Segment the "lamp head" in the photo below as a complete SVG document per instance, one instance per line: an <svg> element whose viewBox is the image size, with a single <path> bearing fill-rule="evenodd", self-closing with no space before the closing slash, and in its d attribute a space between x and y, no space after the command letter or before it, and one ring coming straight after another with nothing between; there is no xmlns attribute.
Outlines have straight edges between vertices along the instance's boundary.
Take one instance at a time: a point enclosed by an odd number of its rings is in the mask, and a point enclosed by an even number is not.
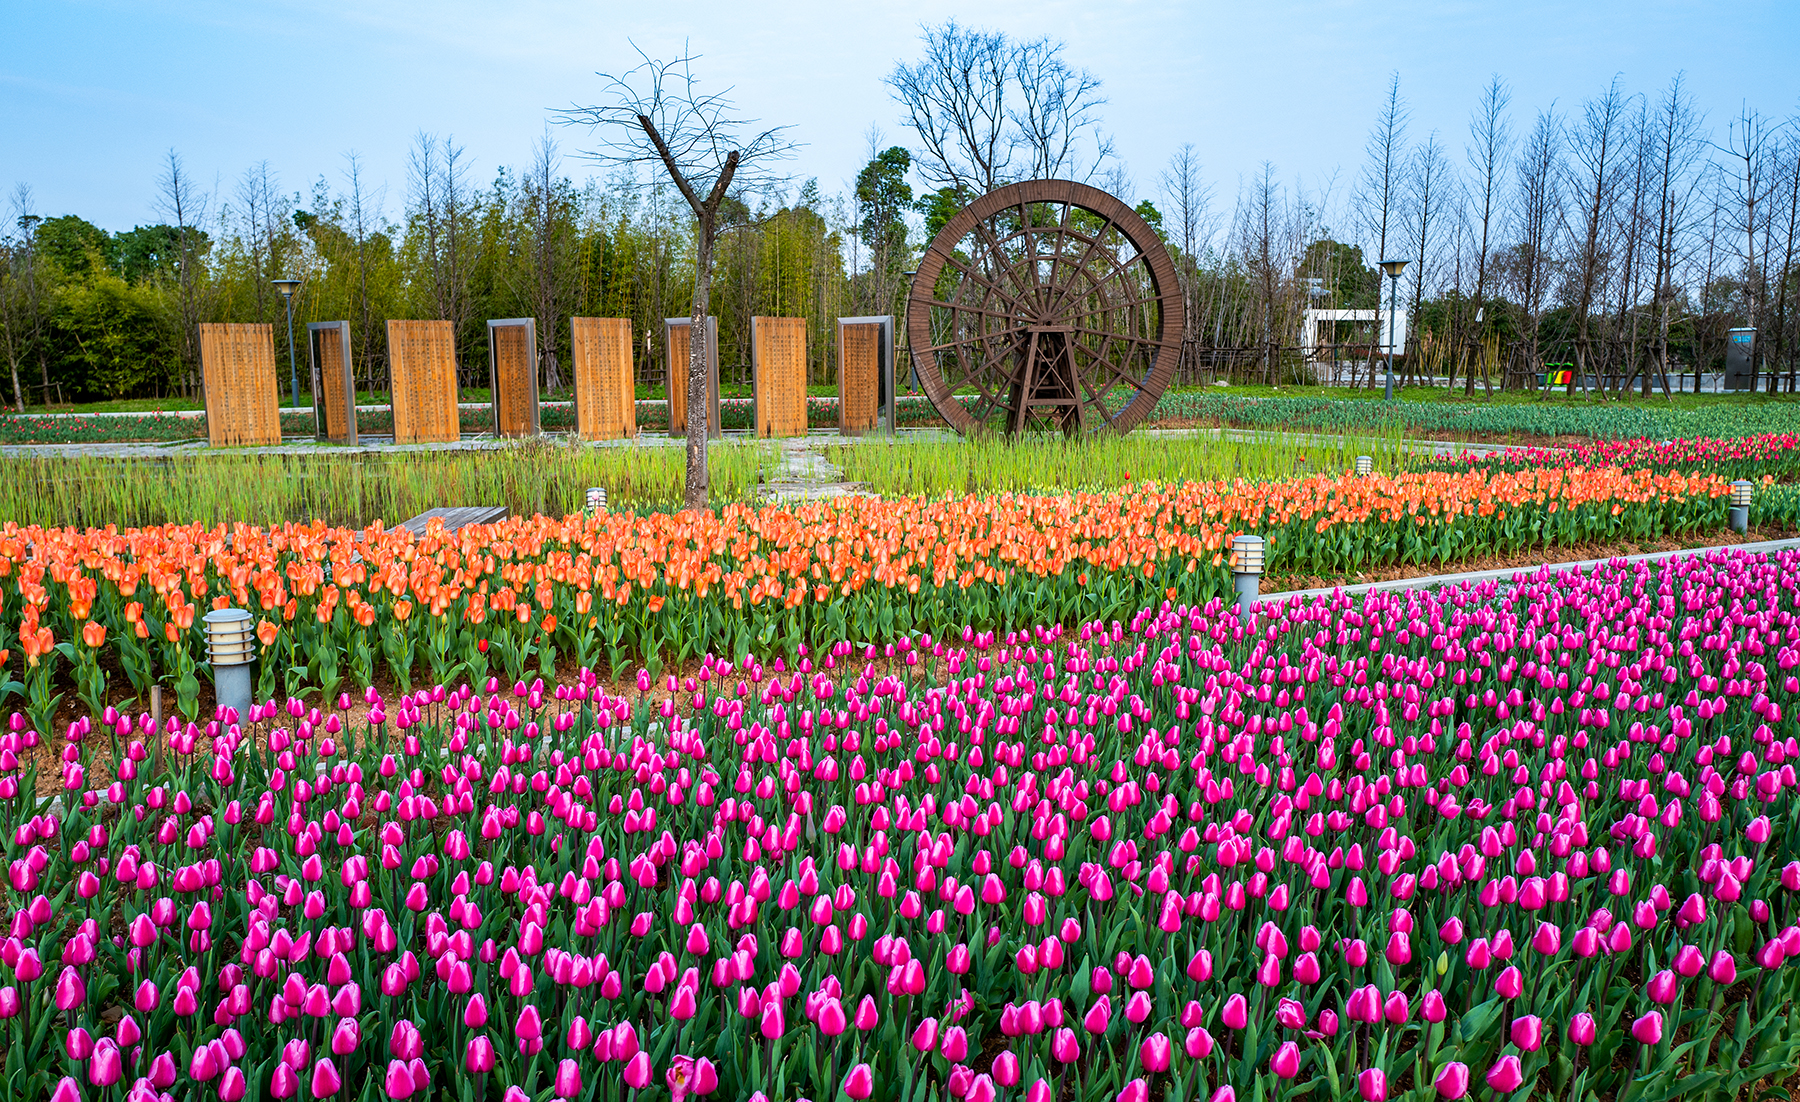
<svg viewBox="0 0 1800 1102"><path fill-rule="evenodd" d="M251 612L236 608L225 608L211 611L203 617L209 659L215 667L247 664L255 659L254 621Z"/></svg>
<svg viewBox="0 0 1800 1102"><path fill-rule="evenodd" d="M284 297L289 300L301 285L301 281L297 279L278 279L271 282Z"/></svg>
<svg viewBox="0 0 1800 1102"><path fill-rule="evenodd" d="M1403 259L1382 260L1380 264L1385 273L1389 276L1397 279L1410 261Z"/></svg>
<svg viewBox="0 0 1800 1102"><path fill-rule="evenodd" d="M1747 507L1752 503L1755 486L1751 481L1740 479L1732 482L1730 486L1730 504L1734 507L1742 508Z"/></svg>
<svg viewBox="0 0 1800 1102"><path fill-rule="evenodd" d="M1266 548L1264 538L1257 535L1241 534L1234 537L1232 544L1234 561L1232 569L1235 574L1244 575L1260 575L1264 572L1265 552Z"/></svg>

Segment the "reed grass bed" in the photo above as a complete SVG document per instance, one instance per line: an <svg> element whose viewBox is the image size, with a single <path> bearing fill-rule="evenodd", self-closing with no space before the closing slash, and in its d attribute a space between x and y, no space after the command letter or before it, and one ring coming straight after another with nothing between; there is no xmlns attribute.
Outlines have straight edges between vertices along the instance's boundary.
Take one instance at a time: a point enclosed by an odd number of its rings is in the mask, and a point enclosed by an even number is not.
<svg viewBox="0 0 1800 1102"><path fill-rule="evenodd" d="M1277 480L1350 469L1357 455L1371 455L1377 470L1395 472L1421 461L1405 453L1403 436L1397 428L1385 432L1311 437L1277 432L1229 431L1218 435L1101 437L1073 441L1057 436L1034 436L1011 442L1001 437L974 438L958 442L868 442L830 447L828 456L849 481L865 483L882 496L938 497L968 493L1096 491L1115 488L1133 480L1175 485L1188 480Z"/></svg>
<svg viewBox="0 0 1800 1102"><path fill-rule="evenodd" d="M23 525L121 527L198 521L276 525L284 522L322 520L330 524L361 526L378 519L390 525L433 508L503 504L516 515L540 512L555 515L581 510L587 486L605 487L611 508L650 512L680 508L686 451L674 446L607 447L529 442L505 449L461 452L419 451L385 454L345 453L324 449L305 455L208 455L162 459L38 458L0 460L0 517ZM780 450L766 443L713 443L708 452L713 502L749 501L780 460Z"/></svg>

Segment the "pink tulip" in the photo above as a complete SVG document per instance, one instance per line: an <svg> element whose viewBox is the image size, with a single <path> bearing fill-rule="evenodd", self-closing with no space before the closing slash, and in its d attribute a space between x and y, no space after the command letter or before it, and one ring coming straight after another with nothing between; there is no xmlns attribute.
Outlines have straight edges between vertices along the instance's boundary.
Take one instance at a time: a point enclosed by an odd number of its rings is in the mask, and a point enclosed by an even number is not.
<svg viewBox="0 0 1800 1102"><path fill-rule="evenodd" d="M1532 1015L1524 1015L1514 1019L1511 1029L1512 1042L1525 1052L1535 1052L1541 1047L1543 1034L1542 1020Z"/></svg>
<svg viewBox="0 0 1800 1102"><path fill-rule="evenodd" d="M315 1063L312 1070L311 1085L312 1093L315 1098L324 1098L336 1093L342 1085L342 1079L330 1058L321 1056Z"/></svg>
<svg viewBox="0 0 1800 1102"><path fill-rule="evenodd" d="M1141 1044L1139 1050L1139 1060L1147 1071L1156 1072L1168 1071L1172 1055L1172 1046L1168 1037L1161 1032L1150 1034Z"/></svg>
<svg viewBox="0 0 1800 1102"><path fill-rule="evenodd" d="M1646 985L1646 992L1652 1001L1661 1005L1667 1005L1673 1002L1678 992L1678 981L1672 970L1664 969L1655 974Z"/></svg>
<svg viewBox="0 0 1800 1102"><path fill-rule="evenodd" d="M1519 997L1523 992L1523 983L1522 974L1516 966L1510 966L1499 973L1493 989L1504 998L1511 999Z"/></svg>
<svg viewBox="0 0 1800 1102"><path fill-rule="evenodd" d="M59 976L55 989L55 1004L58 1010L67 1012L72 1010L83 1003L86 997L86 987L79 973L71 966L65 966Z"/></svg>
<svg viewBox="0 0 1800 1102"><path fill-rule="evenodd" d="M938 1037L938 1021L934 1018L928 1017L923 1019L912 1035L911 1041L914 1048L920 1052L930 1052L936 1048Z"/></svg>
<svg viewBox="0 0 1800 1102"><path fill-rule="evenodd" d="M1021 1069L1018 1057L1010 1049L997 1054L992 1065L992 1074L995 1081L1002 1086L1012 1086L1017 1084L1021 1075ZM1164 1053L1164 1068L1167 1068L1167 1053Z"/></svg>
<svg viewBox="0 0 1800 1102"><path fill-rule="evenodd" d="M465 1070L472 1074L481 1074L491 1071L495 1065L496 1055L491 1039L485 1034L480 1034L471 1038L465 1049Z"/></svg>
<svg viewBox="0 0 1800 1102"><path fill-rule="evenodd" d="M567 1100L578 1096L582 1093L583 1083L580 1067L575 1059L565 1058L559 1062L554 1079L553 1093L558 1098Z"/></svg>
<svg viewBox="0 0 1800 1102"><path fill-rule="evenodd" d="M1468 1092L1470 1077L1469 1069L1465 1064L1453 1061L1440 1068L1434 1080L1433 1085L1441 1097L1452 1101L1463 1098Z"/></svg>
<svg viewBox="0 0 1800 1102"><path fill-rule="evenodd" d="M860 1101L871 1097L874 1088L872 1070L868 1063L857 1063L847 1074L842 1085L843 1092L849 1097Z"/></svg>
<svg viewBox="0 0 1800 1102"><path fill-rule="evenodd" d="M1506 1054L1497 1059L1486 1074L1486 1081L1491 1088L1500 1094L1508 1094L1518 1090L1524 1080L1522 1065L1518 1057L1512 1054Z"/></svg>
<svg viewBox="0 0 1800 1102"><path fill-rule="evenodd" d="M1728 987L1736 982L1737 972L1735 960L1730 952L1723 950L1719 950L1714 955L1708 967L1708 975L1715 982Z"/></svg>
<svg viewBox="0 0 1800 1102"><path fill-rule="evenodd" d="M1291 1080L1298 1074L1300 1059L1299 1047L1292 1041L1282 1043L1271 1057L1270 1070L1282 1079Z"/></svg>
<svg viewBox="0 0 1800 1102"><path fill-rule="evenodd" d="M1593 1016L1585 1011L1572 1016L1567 1032L1569 1040L1576 1045L1584 1047L1594 1044L1597 1034L1597 1023Z"/></svg>
<svg viewBox="0 0 1800 1102"><path fill-rule="evenodd" d="M78 1084L74 1078L66 1076L59 1080L51 1095L50 1102L81 1102L81 1096Z"/></svg>
<svg viewBox="0 0 1800 1102"><path fill-rule="evenodd" d="M1221 1011L1221 1020L1229 1029L1240 1030L1246 1028L1248 1021L1248 1007L1246 997L1241 994L1233 994L1227 998Z"/></svg>
<svg viewBox="0 0 1800 1102"><path fill-rule="evenodd" d="M623 1073L623 1078L626 1084L633 1089L643 1089L651 1080L653 1072L648 1052L639 1051L629 1059Z"/></svg>
<svg viewBox="0 0 1800 1102"><path fill-rule="evenodd" d="M1377 1068L1367 1068L1360 1073L1357 1080L1359 1094L1363 1102L1384 1102L1388 1093L1388 1085L1384 1071Z"/></svg>
<svg viewBox="0 0 1800 1102"><path fill-rule="evenodd" d="M387 1067L384 1082L384 1090L390 1099L404 1099L410 1097L415 1088L412 1078L404 1061L397 1059L391 1059Z"/></svg>
<svg viewBox="0 0 1800 1102"><path fill-rule="evenodd" d="M1662 1012L1653 1010L1634 1020L1631 1029L1633 1038L1643 1045L1653 1045L1660 1042L1664 1033L1664 1022Z"/></svg>
<svg viewBox="0 0 1800 1102"><path fill-rule="evenodd" d="M1443 1021L1447 1014L1447 1008L1441 992L1435 989L1427 992L1422 1000L1421 1011L1422 1015L1428 1022L1435 1023Z"/></svg>
<svg viewBox="0 0 1800 1102"><path fill-rule="evenodd" d="M1065 1027L1058 1029L1052 1037L1051 1051L1056 1060L1065 1064L1071 1063L1079 1058L1080 1048L1076 1035L1072 1029Z"/></svg>
<svg viewBox="0 0 1800 1102"><path fill-rule="evenodd" d="M122 1073L121 1056L117 1043L111 1037L104 1037L97 1044L88 1065L88 1078L90 1083L103 1088L108 1087L117 1082Z"/></svg>
<svg viewBox="0 0 1800 1102"><path fill-rule="evenodd" d="M221 1102L238 1102L247 1094L248 1085L244 1072L238 1067L234 1066L226 1069L219 1082L217 1089Z"/></svg>
<svg viewBox="0 0 1800 1102"><path fill-rule="evenodd" d="M299 1091L299 1080L296 1072L285 1063L277 1063L273 1070L269 1090L272 1097L282 1099L293 1097Z"/></svg>

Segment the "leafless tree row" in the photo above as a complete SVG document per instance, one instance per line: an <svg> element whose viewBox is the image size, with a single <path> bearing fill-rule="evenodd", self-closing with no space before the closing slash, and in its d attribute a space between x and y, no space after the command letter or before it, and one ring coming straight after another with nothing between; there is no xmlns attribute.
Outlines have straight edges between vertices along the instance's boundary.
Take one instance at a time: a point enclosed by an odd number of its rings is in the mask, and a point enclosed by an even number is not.
<svg viewBox="0 0 1800 1102"><path fill-rule="evenodd" d="M1241 184L1230 216L1215 220L1195 148L1178 149L1161 178L1167 237L1176 248L1189 302L1188 373L1226 367L1273 379L1307 377L1307 358L1297 346L1328 338L1298 331L1307 307L1368 310L1387 305L1377 260L1407 260L1397 295L1412 317L1402 369L1409 379L1475 387L1536 387L1545 371L1565 370L1568 390L1608 394L1690 386L1720 370L1728 328L1755 326L1765 386L1792 390L1799 385L1800 118L1775 119L1747 107L1721 126L1709 124L1680 74L1655 94L1638 93L1616 78L1585 102L1566 108L1553 104L1519 119L1506 81L1496 75L1483 87L1459 151L1439 132L1413 136L1400 77L1393 76L1379 104L1355 185L1340 204L1331 185L1285 184L1267 163ZM1373 324L1339 327L1333 359L1371 359L1382 338ZM1349 377L1372 385L1375 373L1358 368Z"/></svg>

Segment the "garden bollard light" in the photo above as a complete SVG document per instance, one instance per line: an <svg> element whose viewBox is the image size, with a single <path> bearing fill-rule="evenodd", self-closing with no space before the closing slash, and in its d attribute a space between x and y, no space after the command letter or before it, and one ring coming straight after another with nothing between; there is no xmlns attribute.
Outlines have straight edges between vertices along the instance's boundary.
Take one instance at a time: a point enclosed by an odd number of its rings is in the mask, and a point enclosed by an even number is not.
<svg viewBox="0 0 1800 1102"><path fill-rule="evenodd" d="M212 611L204 617L209 659L213 667L217 702L220 707L235 709L240 722L247 722L252 702L251 665L255 658L255 640L252 614L244 609L226 608Z"/></svg>
<svg viewBox="0 0 1800 1102"><path fill-rule="evenodd" d="M1354 465L1355 474L1359 476L1364 476L1369 475L1372 471L1373 461L1371 456L1367 455L1360 455L1355 458Z"/></svg>
<svg viewBox="0 0 1800 1102"><path fill-rule="evenodd" d="M1730 489L1730 507L1728 515L1728 525L1731 530L1740 534L1747 532L1749 507L1753 498L1754 484L1746 479L1732 481Z"/></svg>
<svg viewBox="0 0 1800 1102"><path fill-rule="evenodd" d="M606 510L606 490L602 487L588 487L585 493L585 503L586 511L591 514Z"/></svg>
<svg viewBox="0 0 1800 1102"><path fill-rule="evenodd" d="M1241 621L1247 622L1258 596L1260 579L1264 569L1265 549L1265 539L1260 536L1244 534L1234 537L1232 547L1234 557L1233 572Z"/></svg>

